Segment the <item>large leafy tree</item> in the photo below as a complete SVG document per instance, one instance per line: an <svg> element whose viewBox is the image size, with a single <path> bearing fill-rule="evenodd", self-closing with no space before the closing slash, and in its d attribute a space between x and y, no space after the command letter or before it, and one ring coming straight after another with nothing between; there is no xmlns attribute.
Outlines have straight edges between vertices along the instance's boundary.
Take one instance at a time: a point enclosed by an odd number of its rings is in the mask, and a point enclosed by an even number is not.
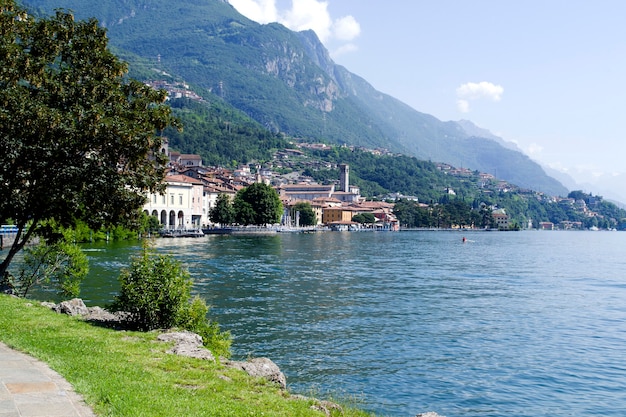
<svg viewBox="0 0 626 417"><path fill-rule="evenodd" d="M233 204L235 212L235 220L239 223L245 225L253 224L256 225L262 225L278 223L281 219L283 208L282 203L278 194L272 187L262 183L255 183L241 190L236 195Z"/></svg>
<svg viewBox="0 0 626 417"><path fill-rule="evenodd" d="M81 219L93 228L116 224L131 224L137 220L147 191L161 191L165 157L159 152L163 141L157 134L167 126L177 124L168 106L164 105L165 92L154 90L137 81L126 79L127 66L108 50L106 33L96 20L75 21L71 13L58 10L54 16L37 19L29 15L12 0L0 0L0 150L0 223L12 221L18 228L17 237L0 267L0 277L4 275L14 256L35 233L48 240L53 235L42 225L44 220L55 220L60 226L71 226Z"/></svg>
<svg viewBox="0 0 626 417"><path fill-rule="evenodd" d="M223 225L227 225L233 223L235 220L235 214L233 206L228 195L229 194L222 193L217 196L216 203L214 207L210 209L209 216L211 222L216 223Z"/></svg>
<svg viewBox="0 0 626 417"><path fill-rule="evenodd" d="M300 202L295 204L292 208L292 212L294 217L296 216L296 213L299 213L299 226L311 226L316 225L317 221L316 215L314 210L309 202Z"/></svg>

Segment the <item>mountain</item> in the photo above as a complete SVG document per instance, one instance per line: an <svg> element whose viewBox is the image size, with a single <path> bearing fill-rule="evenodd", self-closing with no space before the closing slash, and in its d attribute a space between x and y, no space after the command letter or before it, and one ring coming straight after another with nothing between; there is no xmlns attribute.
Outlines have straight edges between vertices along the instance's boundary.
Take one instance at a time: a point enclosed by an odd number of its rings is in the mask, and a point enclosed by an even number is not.
<svg viewBox="0 0 626 417"><path fill-rule="evenodd" d="M294 32L279 24L261 25L242 16L228 2L219 0L111 0L104 2L90 2L82 0L26 0L26 4L37 10L50 13L58 7L73 10L79 19L95 17L107 28L111 46L130 63L131 74L146 79L165 73L178 77L197 89L218 97L246 114L272 132L282 132L297 138L382 149L490 173L517 185L556 195L567 195L567 189L556 180L547 175L540 166L518 150L510 148L478 131L467 132L468 126L453 122L443 122L428 114L420 112L392 97L376 90L365 80L333 62L313 31Z"/></svg>

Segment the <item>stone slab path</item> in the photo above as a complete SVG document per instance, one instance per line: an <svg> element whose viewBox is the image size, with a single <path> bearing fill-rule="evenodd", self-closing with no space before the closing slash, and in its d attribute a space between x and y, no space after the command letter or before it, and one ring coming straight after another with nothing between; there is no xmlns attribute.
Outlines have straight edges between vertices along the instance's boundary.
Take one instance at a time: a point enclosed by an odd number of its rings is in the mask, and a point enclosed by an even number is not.
<svg viewBox="0 0 626 417"><path fill-rule="evenodd" d="M4 344L0 342L0 417L95 417L94 413L74 391L71 385L57 373L52 370L44 363L24 354L11 349Z"/></svg>

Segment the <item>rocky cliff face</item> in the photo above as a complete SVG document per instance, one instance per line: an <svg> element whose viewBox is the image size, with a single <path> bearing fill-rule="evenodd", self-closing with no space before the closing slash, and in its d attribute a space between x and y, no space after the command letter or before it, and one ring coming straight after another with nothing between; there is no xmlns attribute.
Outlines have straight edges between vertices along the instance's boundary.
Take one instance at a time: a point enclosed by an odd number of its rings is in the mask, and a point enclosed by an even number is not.
<svg viewBox="0 0 626 417"><path fill-rule="evenodd" d="M339 98L341 91L338 84L328 72L320 69L320 57L315 51L314 42L305 43L304 48L289 42L282 42L278 44L271 43L263 45L264 68L267 74L277 78L302 96L301 104L305 107L311 107L320 111L329 113L333 111L335 101ZM323 47L326 56L327 62L326 68L332 70L332 61ZM314 33L310 32L313 36L317 39ZM317 41L318 48L321 44ZM307 47L312 48L307 51Z"/></svg>

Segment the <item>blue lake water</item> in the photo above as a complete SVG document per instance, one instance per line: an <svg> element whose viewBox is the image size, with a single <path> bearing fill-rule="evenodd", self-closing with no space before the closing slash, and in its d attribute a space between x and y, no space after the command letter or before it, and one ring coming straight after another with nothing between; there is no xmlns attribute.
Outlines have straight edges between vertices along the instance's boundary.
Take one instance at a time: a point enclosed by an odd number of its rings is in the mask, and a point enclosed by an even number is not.
<svg viewBox="0 0 626 417"><path fill-rule="evenodd" d="M446 416L626 416L626 232L439 232L359 233L332 232L315 234L281 234L274 236L210 236L198 239L162 239L157 242L158 249L172 254L188 266L195 283L194 289L212 305L211 316L234 335L233 355L237 358L268 356L285 372L291 392L356 399L359 406L385 416L411 416L431 410ZM89 305L106 305L117 291L116 275L139 246L124 244L86 245L93 269L81 295Z"/></svg>

